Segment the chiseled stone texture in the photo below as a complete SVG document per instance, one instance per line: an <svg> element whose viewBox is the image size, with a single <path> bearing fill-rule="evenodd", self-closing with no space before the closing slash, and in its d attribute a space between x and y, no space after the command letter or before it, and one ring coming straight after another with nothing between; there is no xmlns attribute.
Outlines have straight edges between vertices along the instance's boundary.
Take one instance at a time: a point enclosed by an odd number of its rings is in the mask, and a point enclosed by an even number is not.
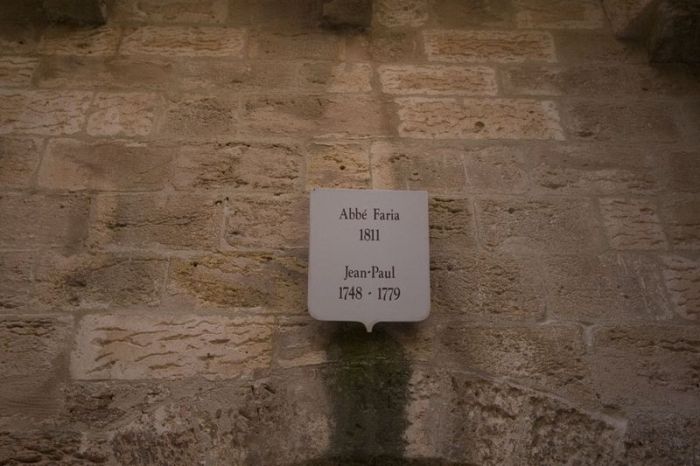
<svg viewBox="0 0 700 466"><path fill-rule="evenodd" d="M80 321L76 337L79 344L71 356L71 373L78 380L118 380L163 379L199 376L210 379L234 378L251 371L268 367L270 363L271 349L271 337L270 318L259 316L226 317L214 315L165 315L141 316L111 314L107 315L87 315Z"/></svg>
<svg viewBox="0 0 700 466"><path fill-rule="evenodd" d="M604 224L610 245L616 249L638 249L643 250L666 249L667 243L660 221L657 215L657 208L654 201L646 199L604 198L599 200Z"/></svg>
<svg viewBox="0 0 700 466"><path fill-rule="evenodd" d="M34 74L39 64L39 60L31 57L22 57L8 56L6 57L0 57L0 86L5 87L24 87L30 85Z"/></svg>
<svg viewBox="0 0 700 466"><path fill-rule="evenodd" d="M525 28L559 29L601 29L604 24L604 17L600 2L593 0L579 0L575 2L564 0L516 0L516 20L518 27Z"/></svg>
<svg viewBox="0 0 700 466"><path fill-rule="evenodd" d="M417 27L425 24L429 17L428 12L429 3L428 0L374 0L375 20L378 24L387 27Z"/></svg>
<svg viewBox="0 0 700 466"><path fill-rule="evenodd" d="M38 166L41 155L43 143L39 138L17 138L4 136L0 138L0 189L17 189L28 188L32 183L34 174Z"/></svg>
<svg viewBox="0 0 700 466"><path fill-rule="evenodd" d="M93 108L87 120L87 133L92 136L147 136L152 132L158 112L160 100L156 94L128 93L118 94L97 94L93 103Z"/></svg>
<svg viewBox="0 0 700 466"><path fill-rule="evenodd" d="M81 432L71 431L59 431L55 430L45 431L30 430L22 432L0 432L0 462L11 465L27 463L42 465L68 465L72 464L95 465L104 464L110 455L98 445L85 445L84 436Z"/></svg>
<svg viewBox="0 0 700 466"><path fill-rule="evenodd" d="M564 138L556 105L550 101L538 101L526 99L482 99L468 98L464 99L444 98L406 97L395 99L398 105L399 127L399 135L403 137L425 139L524 139L543 140Z"/></svg>
<svg viewBox="0 0 700 466"><path fill-rule="evenodd" d="M666 283L666 287L675 306L678 314L685 319L696 320L700 320L700 259L680 256L667 256L663 258L663 273Z"/></svg>
<svg viewBox="0 0 700 466"><path fill-rule="evenodd" d="M117 21L138 22L177 23L189 24L193 23L208 24L216 24L223 23L227 17L227 0L221 0L128 0L122 0L113 4L110 14L111 19Z"/></svg>
<svg viewBox="0 0 700 466"><path fill-rule="evenodd" d="M237 29L213 27L193 27L187 28L168 26L143 26L133 30L125 32L119 50L122 55L132 55L190 57L241 58L243 54L246 41L246 31Z"/></svg>
<svg viewBox="0 0 700 466"><path fill-rule="evenodd" d="M51 135L74 134L80 132L85 124L86 114L93 95L89 92L75 91L56 92L46 91L22 91L0 90L0 134L15 133L23 133L43 135Z"/></svg>
<svg viewBox="0 0 700 466"><path fill-rule="evenodd" d="M700 249L700 200L697 196L687 194L683 195L666 196L661 199L660 204L659 216L664 223L667 236L670 243L674 248L679 249L697 250Z"/></svg>
<svg viewBox="0 0 700 466"><path fill-rule="evenodd" d="M310 146L307 165L306 190L318 188L335 188L356 189L367 188L370 184L370 168L368 147L364 144L343 144L323 143L319 142Z"/></svg>
<svg viewBox="0 0 700 466"><path fill-rule="evenodd" d="M121 29L112 27L106 26L97 28L81 27L52 27L44 32L40 45L40 52L45 55L64 55L87 56L98 56L102 57L116 54L121 34Z"/></svg>
<svg viewBox="0 0 700 466"><path fill-rule="evenodd" d="M453 62L476 62L519 63L533 61L556 62L554 42L550 33L541 31L458 31L446 31L436 30L424 33L425 48L427 56L430 61Z"/></svg>
<svg viewBox="0 0 700 466"><path fill-rule="evenodd" d="M483 66L475 66L433 65L428 66L410 65L385 65L379 68L380 78L384 92L391 94L402 95L420 94L427 95L481 95L492 96L496 94L497 88L495 69Z"/></svg>

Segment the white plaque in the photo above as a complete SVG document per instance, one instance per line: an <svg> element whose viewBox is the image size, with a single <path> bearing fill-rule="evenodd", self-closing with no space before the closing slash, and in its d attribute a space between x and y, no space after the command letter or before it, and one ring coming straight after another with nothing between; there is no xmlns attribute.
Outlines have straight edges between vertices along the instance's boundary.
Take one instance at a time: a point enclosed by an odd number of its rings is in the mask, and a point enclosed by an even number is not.
<svg viewBox="0 0 700 466"><path fill-rule="evenodd" d="M369 332L377 322L411 322L424 320L429 315L430 307L428 205L428 192L408 191L353 190L318 189L311 193L308 303L310 315L318 320L363 322Z"/></svg>

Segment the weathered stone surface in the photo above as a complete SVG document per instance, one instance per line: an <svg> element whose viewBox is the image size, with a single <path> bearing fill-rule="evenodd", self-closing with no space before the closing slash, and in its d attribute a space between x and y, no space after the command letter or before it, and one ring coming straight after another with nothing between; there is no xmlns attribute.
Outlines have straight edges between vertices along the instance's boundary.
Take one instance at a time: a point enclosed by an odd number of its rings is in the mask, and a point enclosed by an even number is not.
<svg viewBox="0 0 700 466"><path fill-rule="evenodd" d="M555 319L588 323L637 321L642 320L652 321L671 318L671 313L664 293L664 281L657 263L644 256L614 255L582 256L572 255L548 257L544 259L545 267L545 281L548 292L548 315Z"/></svg>
<svg viewBox="0 0 700 466"><path fill-rule="evenodd" d="M189 260L181 259L174 259L170 267L168 288L169 302L181 302L200 308L228 309L233 308L260 308L273 311L282 311L288 314L306 312L306 260L294 255L250 254L246 255L234 254L220 255L198 256Z"/></svg>
<svg viewBox="0 0 700 466"><path fill-rule="evenodd" d="M20 139L7 137L0 137L0 189L21 189L29 187L32 183L34 174L38 166L41 155L42 147L42 140L34 138L24 138Z"/></svg>
<svg viewBox="0 0 700 466"><path fill-rule="evenodd" d="M367 28L371 25L372 15L373 0L324 0L322 8L324 26L325 25L332 28L357 28L361 30Z"/></svg>
<svg viewBox="0 0 700 466"><path fill-rule="evenodd" d="M48 19L54 22L64 22L82 25L99 25L103 24L107 21L108 11L108 0L43 0L42 4Z"/></svg>
<svg viewBox="0 0 700 466"><path fill-rule="evenodd" d="M241 118L241 134L252 137L266 136L297 137L305 135L317 137L362 138L385 135L387 132L382 103L373 97L366 95L332 95L322 96L309 95L257 97L247 99L244 103Z"/></svg>
<svg viewBox="0 0 700 466"><path fill-rule="evenodd" d="M400 136L405 137L427 139L545 139L563 139L563 133L559 121L559 115L555 104L550 101L539 101L524 99L479 99L469 98L462 100L447 98L408 97L395 99L398 105L399 129Z"/></svg>
<svg viewBox="0 0 700 466"><path fill-rule="evenodd" d="M659 164L658 169L661 174L664 186L670 191L679 192L696 192L700 191L700 164L697 163L700 158L700 153L692 151L669 151L665 159Z"/></svg>
<svg viewBox="0 0 700 466"><path fill-rule="evenodd" d="M465 148L464 163L467 190L479 193L520 193L528 190L528 175L525 161L533 155L526 151L512 146L492 146L481 148Z"/></svg>
<svg viewBox="0 0 700 466"><path fill-rule="evenodd" d="M83 317L78 328L77 345L71 356L71 373L76 379L87 380L111 379L126 380L157 378L177 378L199 376L211 379L235 378L247 372L269 366L272 346L271 318L259 316L226 317L211 315L153 316L149 317L112 314L108 315L90 315Z"/></svg>
<svg viewBox="0 0 700 466"><path fill-rule="evenodd" d="M516 0L516 20L518 27L524 28L569 29L598 29L603 27L604 21L603 13L599 2L594 0L580 0L576 2L570 2L566 0L553 1L549 0Z"/></svg>
<svg viewBox="0 0 700 466"><path fill-rule="evenodd" d="M367 46L370 57L376 61L394 63L411 60L422 59L422 50L419 37L415 32L400 30L390 30L386 31L376 30L368 40Z"/></svg>
<svg viewBox="0 0 700 466"><path fill-rule="evenodd" d="M0 90L0 134L15 133L24 133L46 135L74 134L82 130L85 122L85 115L92 97L92 93L79 91L65 92Z"/></svg>
<svg viewBox="0 0 700 466"><path fill-rule="evenodd" d="M465 176L462 160L462 151L456 147L442 147L386 142L377 142L372 145L371 152L373 187L377 189L401 189L424 190L437 194L458 194L464 192Z"/></svg>
<svg viewBox="0 0 700 466"><path fill-rule="evenodd" d="M188 137L192 139L205 138L216 136L230 136L236 133L238 116L240 104L237 100L229 96L205 95L196 95L187 94L169 97L160 131L163 136L177 138Z"/></svg>
<svg viewBox="0 0 700 466"><path fill-rule="evenodd" d="M568 132L575 138L585 140L614 141L622 138L653 142L672 142L678 140L680 136L679 126L675 119L676 112L665 103L647 102L617 102L613 103L606 101L574 101L562 106L569 122Z"/></svg>
<svg viewBox="0 0 700 466"><path fill-rule="evenodd" d="M315 143L309 149L307 164L306 189L311 190L317 188L336 188L359 189L369 187L371 182L370 177L369 151L367 146L363 144L351 144Z"/></svg>
<svg viewBox="0 0 700 466"><path fill-rule="evenodd" d="M660 200L659 215L663 223L667 238L672 246L679 249L690 249L695 250L700 249L700 200L695 195L677 195L664 197Z"/></svg>
<svg viewBox="0 0 700 466"><path fill-rule="evenodd" d="M29 22L24 24L13 22L4 22L2 30L0 32L0 55L25 55L35 53L38 43L37 33L39 28ZM29 2L23 2L26 4Z"/></svg>
<svg viewBox="0 0 700 466"><path fill-rule="evenodd" d="M51 465L62 466L81 464L87 465L104 464L107 460L108 456L104 449L94 445L86 446L83 441L83 435L79 432L57 431L53 430L41 431L32 430L25 432L0 432L0 463L11 465L30 463L45 466Z"/></svg>
<svg viewBox="0 0 700 466"><path fill-rule="evenodd" d="M152 131L159 112L160 99L157 95L148 93L130 93L108 94L101 93L96 95L93 105L93 110L90 114L87 121L87 132L92 136L148 136Z"/></svg>
<svg viewBox="0 0 700 466"><path fill-rule="evenodd" d="M433 254L444 254L457 252L461 253L476 246L474 219L474 213L471 200L459 197L435 196L429 200L429 225L430 247Z"/></svg>
<svg viewBox="0 0 700 466"><path fill-rule="evenodd" d="M632 249L651 250L666 249L668 244L658 217L656 204L653 200L640 198L635 199L623 198L604 198L599 200L604 225L607 235L609 244L616 249Z"/></svg>
<svg viewBox="0 0 700 466"><path fill-rule="evenodd" d="M666 413L645 412L632 417L625 438L626 451L625 462L642 466L671 466L683 464L692 464L697 461L698 453L700 449L700 423L696 415L678 416Z"/></svg>
<svg viewBox="0 0 700 466"><path fill-rule="evenodd" d="M532 327L491 327L470 325L460 322L446 323L440 333L440 354L448 367L457 367L461 370L475 370L484 372L497 377L505 377L510 380L524 382L532 386L561 395L565 395L584 400L591 398L590 379L589 369L585 361L585 348L582 331L575 327L548 324Z"/></svg>
<svg viewBox="0 0 700 466"><path fill-rule="evenodd" d="M435 30L424 33L425 48L427 56L430 61L454 62L476 62L519 63L533 61L556 62L553 37L547 32L535 31L447 31Z"/></svg>
<svg viewBox="0 0 700 466"><path fill-rule="evenodd" d="M337 60L341 57L343 50L343 43L337 35L303 32L293 34L273 33L263 33L251 34L248 54L251 58L260 59L279 59L283 60L296 59L331 60Z"/></svg>
<svg viewBox="0 0 700 466"><path fill-rule="evenodd" d="M700 344L700 334L696 326L654 325L645 324L644 326L604 327L595 331L594 336L593 371L596 383L596 389L604 403L616 405L627 411L655 407L669 412L698 414L697 386L700 375L700 356L697 349Z"/></svg>
<svg viewBox="0 0 700 466"><path fill-rule="evenodd" d="M513 28L514 24L513 18L514 14L512 2L508 0L485 0L465 2L461 0L434 0L430 2L431 12L431 24L446 28L470 28L475 26L490 28Z"/></svg>
<svg viewBox="0 0 700 466"><path fill-rule="evenodd" d="M38 174L38 184L45 188L58 190L137 191L158 190L164 187L170 171L169 165L172 159L175 148L121 140L98 140L91 142L86 142L75 139L60 138L51 140L48 144L45 156Z"/></svg>
<svg viewBox="0 0 700 466"><path fill-rule="evenodd" d="M648 60L647 52L643 46L635 42L625 41L620 41L608 34L603 34L599 32L568 31L560 30L555 33L558 62L585 64L593 62L597 63L620 64L624 63L647 64Z"/></svg>
<svg viewBox="0 0 700 466"><path fill-rule="evenodd" d="M60 247L71 250L81 248L87 237L87 225L91 200L85 197L68 195L46 195L35 194L31 195L0 195L0 215L3 219L3 227L0 231L0 245L11 248L24 249L40 246Z"/></svg>
<svg viewBox="0 0 700 466"><path fill-rule="evenodd" d="M304 196L258 196L242 195L229 198L225 222L224 238L227 244L236 249L282 249L306 247L308 242L308 198ZM268 227L272 224L276 225L273 230Z"/></svg>
<svg viewBox="0 0 700 466"><path fill-rule="evenodd" d="M3 279L0 283L0 309L5 310L29 307L30 303L32 303L35 295L33 287L34 267L35 257L33 252L4 252L0 254L0 275Z"/></svg>
<svg viewBox="0 0 700 466"><path fill-rule="evenodd" d="M66 55L89 56L98 56L102 57L116 54L121 34L120 29L112 27L107 26L96 28L52 27L44 32L40 46L40 53L47 55Z"/></svg>
<svg viewBox="0 0 700 466"><path fill-rule="evenodd" d="M677 256L669 256L663 258L663 276L672 302L674 303L677 314L686 319L696 320L700 320L700 261L689 257Z"/></svg>
<svg viewBox="0 0 700 466"><path fill-rule="evenodd" d="M7 57L0 57L0 86L5 87L25 87L31 84L32 78L39 63L38 59L30 57L21 57L9 56Z"/></svg>
<svg viewBox="0 0 700 466"><path fill-rule="evenodd" d="M354 93L371 92L372 88L371 80L373 71L371 65L364 63L353 63L347 62L335 65L327 62L316 62L312 63L304 63L301 67L299 71L301 82L299 87L306 92ZM274 66L279 67L280 63Z"/></svg>
<svg viewBox="0 0 700 466"><path fill-rule="evenodd" d="M493 68L482 66L474 66L466 67L462 66L414 65L385 65L379 68L380 79L384 93L400 95L422 94L427 95L495 95L497 91L496 74Z"/></svg>
<svg viewBox="0 0 700 466"><path fill-rule="evenodd" d="M294 145L278 144L250 143L233 141L212 144L186 145L179 150L173 166L172 183L177 189L234 189L248 191L286 192L300 190L303 177L304 156L302 148Z"/></svg>
<svg viewBox="0 0 700 466"><path fill-rule="evenodd" d="M434 254L431 263L431 284L432 312L454 315L472 321L537 321L544 318L545 305L543 284L540 278L542 273L531 273L539 268L533 261L520 259L507 255L484 253L469 253L465 251L461 254L438 256Z"/></svg>
<svg viewBox="0 0 700 466"><path fill-rule="evenodd" d="M660 63L671 62L700 63L700 38L697 33L700 23L700 5L693 0L668 0L660 1L654 13L653 22L647 37L650 58L651 62Z"/></svg>
<svg viewBox="0 0 700 466"><path fill-rule="evenodd" d="M375 0L375 19L380 25L388 27L417 27L425 24L428 19L428 0Z"/></svg>
<svg viewBox="0 0 700 466"><path fill-rule="evenodd" d="M184 57L242 58L246 41L246 33L243 29L210 27L144 26L125 33L120 46L120 53L124 55L152 55Z"/></svg>
<svg viewBox="0 0 700 466"><path fill-rule="evenodd" d="M226 0L144 0L124 0L115 2L109 15L114 21L143 22L197 24L216 24L223 23L228 16Z"/></svg>
<svg viewBox="0 0 700 466"><path fill-rule="evenodd" d="M616 36L623 38L636 38L641 37L650 24L656 8L659 2L654 0L603 0L602 4L608 19Z"/></svg>
<svg viewBox="0 0 700 466"><path fill-rule="evenodd" d="M124 307L155 306L159 304L165 284L167 260L148 256L99 254L82 254L72 256L54 255L42 256L38 261L35 272L36 288L35 299L39 305L60 309L71 308L94 309L106 309Z"/></svg>
<svg viewBox="0 0 700 466"><path fill-rule="evenodd" d="M538 198L531 199L509 198L480 199L476 203L480 238L486 248L517 253L528 253L544 251L552 253L567 253L573 250L580 251L596 251L602 247L601 227L595 219L595 210L590 201L574 199Z"/></svg>
<svg viewBox="0 0 700 466"><path fill-rule="evenodd" d="M101 195L97 197L94 219L90 231L90 243L105 247L129 249L136 248L163 248L206 250L218 247L222 206L222 200L214 196L200 195L163 194L153 195L135 194L131 195Z"/></svg>

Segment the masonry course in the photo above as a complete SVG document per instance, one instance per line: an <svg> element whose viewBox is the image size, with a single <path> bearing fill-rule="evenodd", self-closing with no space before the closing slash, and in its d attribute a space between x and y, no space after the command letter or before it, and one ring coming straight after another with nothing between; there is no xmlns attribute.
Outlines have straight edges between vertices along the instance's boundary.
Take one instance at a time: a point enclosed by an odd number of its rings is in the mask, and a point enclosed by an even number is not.
<svg viewBox="0 0 700 466"><path fill-rule="evenodd" d="M115 3L106 26L83 27L0 21L0 463L172 465L499 464L693 464L700 450L698 324L700 318L698 68L691 65L649 65L645 48L616 38L599 1L513 0L375 0L368 28L331 22L321 0L125 0ZM359 326L313 321L306 311L309 190L322 187L427 190L429 194L432 317L419 324L380 325L369 335ZM32 14L29 2L17 14Z"/></svg>

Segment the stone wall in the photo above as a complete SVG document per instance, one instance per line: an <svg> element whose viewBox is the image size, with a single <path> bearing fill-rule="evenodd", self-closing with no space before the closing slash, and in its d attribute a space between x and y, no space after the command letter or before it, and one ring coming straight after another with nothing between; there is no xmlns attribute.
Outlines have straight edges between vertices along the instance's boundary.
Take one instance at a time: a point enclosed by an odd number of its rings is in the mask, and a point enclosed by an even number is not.
<svg viewBox="0 0 700 466"><path fill-rule="evenodd" d="M77 29L6 20L0 28L0 451L0 464L251 465L410 464L481 465L612 464L691 465L700 462L700 84L697 67L648 66L645 50L616 40L597 0L375 0L371 29L325 27L322 1L305 0L119 0L106 27ZM305 305L308 192L315 187L424 189L430 192L432 314L418 325L378 325L371 335L358 325L312 322Z"/></svg>

